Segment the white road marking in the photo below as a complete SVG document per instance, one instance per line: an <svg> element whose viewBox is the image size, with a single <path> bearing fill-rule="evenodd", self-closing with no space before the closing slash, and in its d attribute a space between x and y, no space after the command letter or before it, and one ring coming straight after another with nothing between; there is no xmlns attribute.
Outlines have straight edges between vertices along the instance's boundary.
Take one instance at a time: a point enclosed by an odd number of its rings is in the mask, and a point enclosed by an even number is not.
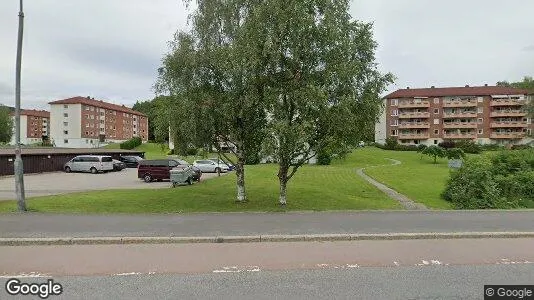
<svg viewBox="0 0 534 300"><path fill-rule="evenodd" d="M399 266L400 264L396 261L393 262L395 266Z"/></svg>
<svg viewBox="0 0 534 300"><path fill-rule="evenodd" d="M229 267L222 267L222 269L214 270L211 272L216 273L230 273L249 272L258 272L262 270L257 266L246 266L242 268L240 268L237 266L231 266Z"/></svg>
<svg viewBox="0 0 534 300"><path fill-rule="evenodd" d="M21 278L42 277L51 277L47 274L43 274L36 272L32 272L28 273L24 273L8 275L9 274L0 275L0 278Z"/></svg>
<svg viewBox="0 0 534 300"><path fill-rule="evenodd" d="M137 272L131 272L129 273L123 273L113 274L113 276L124 276L135 275L139 275L143 273Z"/></svg>

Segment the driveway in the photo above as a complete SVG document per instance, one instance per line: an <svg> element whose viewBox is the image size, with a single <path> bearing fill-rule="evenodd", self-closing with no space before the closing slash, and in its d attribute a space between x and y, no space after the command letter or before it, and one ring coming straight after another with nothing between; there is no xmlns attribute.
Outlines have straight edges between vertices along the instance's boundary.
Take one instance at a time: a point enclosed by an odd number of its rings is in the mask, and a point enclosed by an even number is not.
<svg viewBox="0 0 534 300"><path fill-rule="evenodd" d="M137 178L137 168L128 168L118 172L102 173L98 174L82 173L72 173L58 172L38 174L28 174L24 176L25 192L27 198L31 197L61 194L84 191L119 189L136 189L159 188L170 188L170 182L153 182L148 184ZM16 199L15 190L15 181L13 176L7 177L0 177L0 201ZM211 178L216 177L217 173L203 173L200 181Z"/></svg>

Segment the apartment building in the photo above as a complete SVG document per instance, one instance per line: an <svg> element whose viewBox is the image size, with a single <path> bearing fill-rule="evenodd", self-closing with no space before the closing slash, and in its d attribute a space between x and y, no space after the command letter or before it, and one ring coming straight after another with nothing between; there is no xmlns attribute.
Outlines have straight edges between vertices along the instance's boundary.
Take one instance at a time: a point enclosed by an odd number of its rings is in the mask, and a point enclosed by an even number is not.
<svg viewBox="0 0 534 300"><path fill-rule="evenodd" d="M148 139L148 121L147 116L139 112L133 110L123 105L118 105L106 102L89 97L74 97L66 99L50 102L50 114L51 122L50 126L51 138L56 147L77 148L98 147L112 142L119 143L135 137L140 137L145 143Z"/></svg>
<svg viewBox="0 0 534 300"><path fill-rule="evenodd" d="M383 144L388 137L396 138L401 144L422 144L429 145L438 144L445 140L472 140L481 144L525 144L533 142L531 136L534 126L526 110L526 104L530 101L534 101L534 95L530 94L525 90L498 86L479 86L473 87L467 86L463 87L400 89L384 97L385 105L384 111L375 127L375 141Z"/></svg>
<svg viewBox="0 0 534 300"><path fill-rule="evenodd" d="M37 143L41 142L49 137L50 131L49 125L50 121L50 114L48 111L40 110L28 110L22 109L20 112L20 142L25 145ZM10 144L15 146L16 142L15 128L13 128L13 133ZM15 116L13 111L10 115L11 115L13 122L15 122Z"/></svg>

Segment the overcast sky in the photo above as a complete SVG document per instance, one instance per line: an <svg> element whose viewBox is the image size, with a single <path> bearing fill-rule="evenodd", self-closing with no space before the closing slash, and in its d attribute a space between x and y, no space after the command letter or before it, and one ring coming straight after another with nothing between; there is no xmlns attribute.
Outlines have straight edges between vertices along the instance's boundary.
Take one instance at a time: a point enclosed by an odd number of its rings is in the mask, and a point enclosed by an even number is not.
<svg viewBox="0 0 534 300"><path fill-rule="evenodd" d="M187 14L181 0L45 0L25 0L25 16L22 80L22 108L48 109L48 102L74 96L89 96L119 104L132 105L138 100L151 99L154 95L152 88L161 59L168 49L167 44L176 30L186 28ZM445 1L413 0L353 0L350 13L357 19L374 23L375 37L378 42L377 59L381 70L391 72L398 77L395 85L390 86L389 91L406 87L453 86L493 84L501 80L518 81L525 75L534 75L534 0L449 0ZM0 103L14 106L15 65L19 0L0 0Z"/></svg>

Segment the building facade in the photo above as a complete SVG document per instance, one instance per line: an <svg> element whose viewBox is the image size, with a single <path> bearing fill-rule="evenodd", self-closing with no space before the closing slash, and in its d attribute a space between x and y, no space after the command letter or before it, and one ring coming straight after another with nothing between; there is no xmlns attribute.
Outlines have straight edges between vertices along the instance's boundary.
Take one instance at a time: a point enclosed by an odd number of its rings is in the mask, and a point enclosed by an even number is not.
<svg viewBox="0 0 534 300"><path fill-rule="evenodd" d="M49 124L50 122L50 114L48 111L40 110L28 110L22 109L20 112L20 140L21 144L27 145L32 144L39 143L43 141L43 139L48 139L50 132ZM13 134L10 142L11 146L16 144L15 126L13 126ZM14 124L15 118L14 113L10 113Z"/></svg>
<svg viewBox="0 0 534 300"><path fill-rule="evenodd" d="M133 110L123 105L118 105L87 97L74 97L66 99L50 102L50 114L51 122L50 127L51 139L56 147L76 148L99 147L111 143L120 143L125 141L134 137L140 137L144 143L148 141L148 120L147 116L139 112Z"/></svg>
<svg viewBox="0 0 534 300"><path fill-rule="evenodd" d="M534 96L524 90L506 87L487 86L442 88L400 89L384 97L385 105L384 111L375 127L375 141L384 145L386 138L396 138L400 144L416 144L435 145L445 140L471 140L481 144L527 144L533 142L532 135L534 125L526 109L527 102L534 101Z"/></svg>

